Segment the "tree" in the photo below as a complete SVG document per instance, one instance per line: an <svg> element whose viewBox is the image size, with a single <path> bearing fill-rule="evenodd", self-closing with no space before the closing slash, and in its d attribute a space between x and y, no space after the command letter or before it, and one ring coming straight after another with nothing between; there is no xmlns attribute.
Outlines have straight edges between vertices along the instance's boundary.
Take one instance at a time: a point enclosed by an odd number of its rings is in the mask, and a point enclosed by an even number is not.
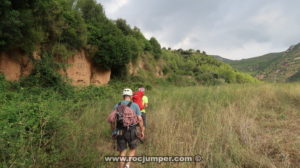
<svg viewBox="0 0 300 168"><path fill-rule="evenodd" d="M135 38L132 36L126 36L127 42L129 46L129 51L130 59L132 60L136 60L141 53L142 55L143 50L143 46L139 44L139 41Z"/></svg>
<svg viewBox="0 0 300 168"><path fill-rule="evenodd" d="M116 27L117 26L110 21L105 24L95 24L94 26L90 26L89 31L89 38L88 43L96 47L96 50L95 55L92 56L95 63L99 65L104 68L109 69L115 66L119 66L127 64L130 60L130 47L126 38L122 33L121 30Z"/></svg>
<svg viewBox="0 0 300 168"><path fill-rule="evenodd" d="M144 51L152 52L153 51L151 43L147 40L145 40L144 43L145 44L144 47Z"/></svg>
<svg viewBox="0 0 300 168"><path fill-rule="evenodd" d="M2 0L0 6L0 50L8 50L16 48L20 49L26 52L32 52L37 42L41 41L39 30L37 28L38 25L35 24L35 16L32 9L35 9L37 5L37 1L22 1Z"/></svg>
<svg viewBox="0 0 300 168"><path fill-rule="evenodd" d="M105 22L108 20L105 15L102 5L98 3L94 0L79 0L78 3L78 7L80 10L85 21L90 24L93 24Z"/></svg>
<svg viewBox="0 0 300 168"><path fill-rule="evenodd" d="M117 27L124 33L124 35L128 36L126 35L131 35L132 33L132 31L130 27L126 22L126 20L122 19L117 19L116 22Z"/></svg>
<svg viewBox="0 0 300 168"><path fill-rule="evenodd" d="M87 39L87 27L85 23L78 10L73 10L71 4L66 2L61 5L63 5L63 9L62 13L64 21L64 26L62 26L62 31L60 39L61 42L68 44L68 47L74 49L79 49L86 45Z"/></svg>
<svg viewBox="0 0 300 168"><path fill-rule="evenodd" d="M154 37L152 37L149 42L150 42L152 49L152 53L156 59L159 59L160 58L162 53L160 44L159 43Z"/></svg>

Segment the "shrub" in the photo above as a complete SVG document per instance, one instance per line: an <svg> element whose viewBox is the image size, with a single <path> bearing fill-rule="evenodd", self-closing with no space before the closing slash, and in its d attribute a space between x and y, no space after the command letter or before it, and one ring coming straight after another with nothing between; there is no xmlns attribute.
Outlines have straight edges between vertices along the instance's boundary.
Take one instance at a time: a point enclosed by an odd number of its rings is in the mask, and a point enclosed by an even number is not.
<svg viewBox="0 0 300 168"><path fill-rule="evenodd" d="M42 60L37 60L35 63L34 68L31 74L27 77L23 79L21 79L21 86L26 87L36 87L49 88L53 88L58 91L65 94L70 94L73 90L72 86L70 86L62 76L58 73L58 69L61 68L60 64L54 62L51 56L45 53L41 59Z"/></svg>
<svg viewBox="0 0 300 168"><path fill-rule="evenodd" d="M158 41L153 37L152 37L149 42L150 42L152 51L152 55L153 54L155 59L159 59L161 56L162 52L161 47Z"/></svg>
<svg viewBox="0 0 300 168"><path fill-rule="evenodd" d="M167 81L177 86L193 86L197 84L197 82L192 78L184 76L173 74L174 75L170 75L167 79Z"/></svg>
<svg viewBox="0 0 300 168"><path fill-rule="evenodd" d="M4 75L0 73L0 91L4 91L7 87L8 83L5 79Z"/></svg>
<svg viewBox="0 0 300 168"><path fill-rule="evenodd" d="M0 124L1 133L0 131L1 167L8 167L12 165L15 167L29 167L33 165L48 166L58 161L62 148L59 148L62 137L59 137L60 128L65 124L65 118L61 117L64 111L63 103L60 101L61 97L53 90L45 90L42 88L27 88L17 91L1 93L0 95L4 95L4 102L0 107L0 115L1 119Z"/></svg>

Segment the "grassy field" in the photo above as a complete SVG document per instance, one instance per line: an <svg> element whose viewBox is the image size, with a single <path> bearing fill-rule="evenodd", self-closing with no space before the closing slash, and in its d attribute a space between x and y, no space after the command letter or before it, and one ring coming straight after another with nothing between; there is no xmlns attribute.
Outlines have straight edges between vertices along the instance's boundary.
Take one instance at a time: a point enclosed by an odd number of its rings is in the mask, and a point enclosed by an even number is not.
<svg viewBox="0 0 300 168"><path fill-rule="evenodd" d="M228 85L205 87L183 87L155 88L147 93L150 100L150 106L148 110L148 125L145 143L139 146L137 155L162 156L187 156L199 154L203 157L203 161L199 163L148 163L144 164L136 163L132 166L136 168L151 168L155 167L166 168L177 167L183 168L206 167L244 167L251 168L262 167L295 168L299 166L300 160L300 103L300 84L252 84L250 85ZM52 147L58 152L53 152L42 142L39 148L32 148L35 144L24 147L19 152L6 150L9 146L1 144L1 158L9 153L15 155L7 157L5 167L22 167L22 163L26 167L90 167L111 168L116 167L116 163L103 162L105 155L118 155L113 149L114 144L110 137L110 129L106 119L112 108L121 98L116 92L100 100L87 97L85 96L98 90L79 96L87 98L61 100L54 98L59 107L53 108L55 112L61 109L67 112L59 116L65 121L57 127L57 133L51 138L54 143ZM13 156L25 151L29 154L24 161ZM43 149L49 155L39 155ZM18 140L9 143L23 144ZM40 134L49 141L46 135L42 134L43 128ZM38 108L50 106L44 105ZM104 89L99 90L105 93Z"/></svg>
<svg viewBox="0 0 300 168"><path fill-rule="evenodd" d="M300 114L299 110L300 92L300 85L294 84L263 84L261 85L233 85L209 87L192 87L180 88L156 89L148 93L151 101L150 107L148 115L149 119L149 126L146 131L146 143L139 146L138 155L156 155L160 156L171 155L187 155L187 156L199 154L203 156L203 162L197 164L187 163L158 163L136 164L135 167L243 167L298 167L300 162ZM100 154L100 158L108 154L118 154L111 152L112 146L110 139L107 133L108 126L103 126L105 118L111 106L109 106L105 103L106 110L103 111L101 107L88 111L82 121L86 126L96 117L95 127L101 134L99 137L97 147ZM113 164L102 163L103 167L113 167Z"/></svg>

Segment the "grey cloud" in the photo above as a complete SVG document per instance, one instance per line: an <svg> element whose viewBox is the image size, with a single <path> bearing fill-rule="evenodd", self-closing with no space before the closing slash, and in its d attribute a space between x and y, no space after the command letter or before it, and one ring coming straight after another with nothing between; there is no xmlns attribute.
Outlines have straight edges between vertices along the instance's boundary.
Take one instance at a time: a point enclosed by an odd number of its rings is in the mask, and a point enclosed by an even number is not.
<svg viewBox="0 0 300 168"><path fill-rule="evenodd" d="M260 55L263 52L271 52L278 51L291 45L300 42L300 21L299 23L300 11L298 8L300 5L300 1L296 0L120 0L118 1L128 1L114 13L108 13L109 7L113 5L111 0L97 0L103 4L110 18L114 19L119 18L123 18L127 20L129 24L139 27L145 33L156 37L161 43L167 47L193 48L207 51L213 54L218 54L228 58L242 58ZM247 48L247 44L253 44L251 48ZM255 50L249 54L248 50ZM119 3L115 0L112 2Z"/></svg>

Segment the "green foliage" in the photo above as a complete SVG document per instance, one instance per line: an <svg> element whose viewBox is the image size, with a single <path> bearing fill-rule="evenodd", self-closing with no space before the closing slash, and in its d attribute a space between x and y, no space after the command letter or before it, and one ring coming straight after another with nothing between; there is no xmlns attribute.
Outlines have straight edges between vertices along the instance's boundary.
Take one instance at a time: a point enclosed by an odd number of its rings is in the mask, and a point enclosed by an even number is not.
<svg viewBox="0 0 300 168"><path fill-rule="evenodd" d="M293 75L288 78L287 81L290 82L296 82L300 81L300 71L297 72Z"/></svg>
<svg viewBox="0 0 300 168"><path fill-rule="evenodd" d="M106 31L101 32L97 30L97 27L92 27L95 28L92 32L90 36L90 44L92 44L98 47L98 49L96 53L93 58L94 62L97 64L99 64L105 68L109 69L110 68L123 65L129 63L130 59L129 51L130 51L129 45L128 45L126 37L121 34L121 31L116 28L112 23L109 23L105 25L104 30Z"/></svg>
<svg viewBox="0 0 300 168"><path fill-rule="evenodd" d="M35 69L33 73L28 79L22 82L27 85L46 87L58 85L61 86L64 80L56 73L58 69L53 60L62 60L70 56L79 49L85 49L88 53L95 66L102 69L112 69L112 78L125 79L128 77L126 66L130 62L134 62L140 57L147 57L148 62L141 71L143 78L149 78L149 81L155 82L154 78L160 67L155 63L163 56L159 63L166 61L163 71L169 75L168 81L177 81L181 78L191 79L190 84L196 82L202 84L220 83L221 80L227 83L244 82L251 80L244 75L238 74L230 67L211 57L207 56L205 52L196 51L192 49L186 50L178 49L177 51L167 50L162 50L158 41L153 37L148 41L137 27L131 28L124 19L111 20L106 17L103 7L95 0L49 0L43 1L39 0L18 2L13 0L4 0L0 7L1 11L0 32L1 36L0 43L0 50L8 49L20 49L29 53L33 51L35 46L39 46L40 53L47 53L52 57L43 56L42 60L37 61Z"/></svg>
<svg viewBox="0 0 300 168"><path fill-rule="evenodd" d="M68 46L69 48L78 49L86 45L87 39L87 29L83 19L80 14L79 11L75 10L72 10L71 7L72 6L67 3L66 3L64 8L62 12L62 15L64 19L64 24L60 39L59 38L59 42L68 44Z"/></svg>
<svg viewBox="0 0 300 168"><path fill-rule="evenodd" d="M299 56L300 58L300 44L299 44L291 46L287 51L276 53L272 53L268 54L258 57L229 62L232 66L239 70L244 72L248 72L260 78L260 79L275 82L291 82L297 80L297 79L300 63Z"/></svg>
<svg viewBox="0 0 300 168"><path fill-rule="evenodd" d="M59 144L55 141L62 139L60 137L56 137L56 135L59 130L64 124L64 120L61 116L62 111L62 107L51 91L47 92L40 90L36 90L41 96L33 95L29 97L27 90L22 90L19 94L13 93L6 93L13 97L13 100L6 99L7 103L4 103L1 107L0 114L3 119L0 123L1 134L0 138L1 144L1 166L8 167L12 165L15 167L26 167L37 164L36 162L45 166L52 162L56 162L62 150L57 148Z"/></svg>
<svg viewBox="0 0 300 168"><path fill-rule="evenodd" d="M254 74L256 74L264 70L265 69L278 59L283 56L283 53L270 53L272 54L268 54L258 57L252 58L239 60L237 61L229 61L228 63L235 68L243 72L248 72Z"/></svg>
<svg viewBox="0 0 300 168"><path fill-rule="evenodd" d="M8 83L5 79L4 75L0 73L0 92L4 91L7 87Z"/></svg>
<svg viewBox="0 0 300 168"><path fill-rule="evenodd" d="M162 52L161 47L158 41L153 37L151 37L150 41L149 41L151 45L152 54L153 54L156 59L159 59L161 56Z"/></svg>
<svg viewBox="0 0 300 168"><path fill-rule="evenodd" d="M74 53L73 51L68 49L67 46L61 43L57 43L53 45L51 51L49 51L49 53L60 60L65 60L69 57L73 55Z"/></svg>
<svg viewBox="0 0 300 168"><path fill-rule="evenodd" d="M35 25L35 15L32 9L36 8L37 2L35 1L24 1L2 0L0 6L0 50L8 50L16 48L19 48L28 52L32 52L34 50L36 43L41 40L40 33L37 29L37 25Z"/></svg>
<svg viewBox="0 0 300 168"><path fill-rule="evenodd" d="M163 50L163 59L167 63L163 69L164 74L168 74L169 76L168 81L178 83L176 84L183 83L179 81L188 81L187 79L190 79L198 82L186 82L192 85L192 83L196 84L213 85L227 83L243 83L256 82L257 80L247 74L243 73L237 72L230 66L221 62L214 58L205 54L196 51L190 50L184 50L180 49L176 51ZM189 77L186 79L181 79L184 76Z"/></svg>
<svg viewBox="0 0 300 168"><path fill-rule="evenodd" d="M195 81L196 80L187 76L178 75L174 74L173 74L171 75L167 78L167 81L175 85L176 86L193 86L197 84L197 82Z"/></svg>
<svg viewBox="0 0 300 168"><path fill-rule="evenodd" d="M107 19L104 12L102 5L98 3L94 0L78 0L77 4L78 2L77 8L79 8L86 23L91 24L100 23L107 21Z"/></svg>
<svg viewBox="0 0 300 168"><path fill-rule="evenodd" d="M94 63L106 69L112 69L113 76L121 76L120 71L124 71L125 65L129 63L129 61L134 60L143 52L144 48L143 44L140 44L144 37L137 30L132 30L130 26L123 19L119 19L114 22L107 19L103 11L101 4L97 4L97 2L93 0L81 0L78 5L83 14L85 21L88 26L88 43L94 51L93 51L91 56Z"/></svg>
<svg viewBox="0 0 300 168"><path fill-rule="evenodd" d="M91 86L86 88L74 90L73 89L68 92L63 92L60 90L70 90L69 86L63 84L59 90L51 85L59 85L51 80L58 82L57 76L48 67L51 63L46 60L42 60L35 71L34 75L30 76L30 80L19 83L9 83L5 81L3 75L0 76L0 115L1 119L0 124L0 167L95 167L95 160L98 156L97 152L94 147L90 148L87 144L84 156L78 156L78 142L74 140L74 133L80 143L88 141L81 138L84 133L77 129L79 127L78 122L84 114L86 108L91 106L91 101L96 102L110 100L120 94L121 90L126 86L120 82L120 85L112 85L108 87L97 87ZM88 139L89 144L94 144L97 137ZM43 75L49 76L53 76L53 78L44 79Z"/></svg>
<svg viewBox="0 0 300 168"><path fill-rule="evenodd" d="M0 32L1 37L0 42L0 51L6 51L19 49L30 54L35 50L49 53L59 60L64 59L72 55L75 51L83 48L87 50L94 64L104 69L112 69L112 75L120 77L127 74L123 72L127 64L131 61L135 61L138 57L146 52L152 53L157 60L161 55L161 50L160 45L154 37L148 41L136 26L132 29L122 18L115 21L109 20L105 15L103 7L95 0L49 0L43 1L39 0L31 1L24 1L20 2L12 0L5 0L0 6L1 11Z"/></svg>
<svg viewBox="0 0 300 168"><path fill-rule="evenodd" d="M132 33L131 27L126 23L126 20L122 19L117 19L116 22L116 26L122 31L124 35L131 35Z"/></svg>
<svg viewBox="0 0 300 168"><path fill-rule="evenodd" d="M86 44L86 26L84 23L79 11L72 9L72 0L55 0L51 1L49 0L43 1L39 0L31 1L24 1L6 0L0 4L1 11L0 16L0 50L6 50L20 49L28 53L32 53L39 44L43 50L47 50L57 43L64 44L69 49L78 49L82 47Z"/></svg>
<svg viewBox="0 0 300 168"><path fill-rule="evenodd" d="M18 87L13 90L4 89L0 93L0 115L1 119L0 124L0 167L9 167L13 165L13 167L62 167L73 167L75 163L77 166L84 165L90 167L94 167L84 161L84 159L89 160L98 156L96 153L79 158L72 157L76 154L72 146L76 145L70 139L70 130L66 130L68 127L76 128L75 122L84 114L81 109L90 104L90 100L102 100L115 95L114 90L102 87L90 87L67 94L61 92L57 92L55 88L45 88L38 86L33 87ZM5 81L1 79L0 86L2 86ZM12 85L5 84L7 88L11 88Z"/></svg>
<svg viewBox="0 0 300 168"><path fill-rule="evenodd" d="M131 56L131 60L135 61L139 56L140 55L142 54L144 50L143 51L143 46L140 44L138 39L134 38L134 36L128 36L126 37L127 41L128 45L129 43L129 55Z"/></svg>
<svg viewBox="0 0 300 168"><path fill-rule="evenodd" d="M100 167L105 163L99 161L107 147L102 144L110 141L109 128L104 119L114 103L119 101L121 90L127 86L135 90L141 86L151 90L154 84L164 84L168 86L172 84L179 86L190 86L199 84L208 85L215 85L227 83L244 83L257 82L254 78L247 74L238 72L231 67L199 51L180 49L176 51L168 50L162 50L158 41L154 38L147 40L138 28L131 28L122 18L112 22L105 15L102 5L93 0L37 0L29 1L3 0L0 5L0 51L19 49L28 53L34 51L36 46L40 47L42 55L40 60L35 60L33 72L27 77L16 83L6 82L2 74L0 77L0 167ZM73 54L74 50L84 48L88 50L93 63L103 68L112 69L114 80L111 81L109 86L101 87L90 86L85 88L75 88L69 85L66 81L57 71L65 66L55 62L54 60L65 58ZM199 100L210 99L214 101L219 98L218 102L229 101L225 92L216 96L209 92L217 90L223 90L217 87L209 90L202 90L199 94L195 107L207 108L209 106L199 106ZM126 68L126 64L139 58L139 56L145 57L147 62L137 76L128 76ZM220 165L227 154L220 153L219 150L225 151L219 147L224 145L215 144L212 149L218 152L222 157L212 157L216 163L206 162L210 165ZM228 148L233 153L228 154L232 165L243 166L237 163L239 150ZM159 66L164 66L163 71L167 78L157 78L154 73ZM213 107L211 111L206 109L207 114L212 115L214 111L220 111L220 109ZM159 102L162 91L158 90L155 97ZM183 117L200 118L184 113ZM170 98L182 101L177 95ZM194 100L195 91L191 90L191 94ZM285 114L281 114L280 118L285 120ZM229 131L236 127L230 125ZM167 96L173 93L167 90ZM216 119L210 116L204 119ZM187 94L185 90L179 95ZM191 131L198 133L200 129ZM168 110L168 108L159 108L163 110ZM220 127L213 127L212 131ZM294 99L298 96L290 96ZM196 121L193 125L199 125ZM294 76L298 78L298 74ZM231 119L229 123L233 123Z"/></svg>
<svg viewBox="0 0 300 168"><path fill-rule="evenodd" d="M58 72L58 68L62 68L60 64L54 62L52 57L46 54L45 53L41 59L42 60L37 60L35 63L34 69L30 75L22 80L21 82L21 86L26 87L34 87L51 88L62 93L67 94L71 92L72 92L72 88L66 81Z"/></svg>
<svg viewBox="0 0 300 168"><path fill-rule="evenodd" d="M205 151L201 155L213 156L218 155L214 157L205 158L204 166L213 167L248 166L262 167L270 165L280 166L287 163L280 158L274 162L273 153L264 153L271 149L284 151L287 147L291 153L299 151L299 147L292 144L287 146L285 142L273 144L274 135L278 138L284 138L285 134L278 136L273 128L282 122L297 123L295 113L299 107L295 102L299 101L298 84L278 85L271 85L235 85L200 87L169 87L156 88L151 91L147 91L151 104L149 108L149 116L161 116L154 122L149 122L149 128L159 128L152 131L152 136L148 136L147 144L150 148L139 147L139 152L149 155L156 155L173 152L181 155L183 150L187 155L193 155L201 151ZM127 83L123 81L112 81L109 86L101 87L92 86L79 89L69 95L63 94L52 88L30 87L16 87L12 90L12 85L0 78L0 86L5 83L5 89L0 91L0 167L114 167L115 163L103 162L103 156L108 155L118 155L111 148L110 126L106 121L107 116L114 104L120 101L122 88L129 87L133 89L146 85L137 82L145 80L139 77L132 77L131 81L136 81L137 83ZM181 141L170 141L171 137L182 137L182 134L194 136L194 139L186 138L187 144L194 143L199 144L194 146L183 146ZM268 132L263 141L246 141L264 134ZM294 125L288 126L284 125L281 129L295 131ZM249 134L241 134L240 129L245 128L245 120ZM181 167L190 167L192 163L182 163ZM148 163L150 167L157 166L157 163ZM298 162L289 162L291 166L296 166ZM135 167L143 167L146 165L137 163ZM178 104L182 108L171 108ZM188 79L182 78L178 82ZM250 105L248 100L254 101ZM270 124L270 119L275 122ZM171 130L175 129L176 135ZM169 163L172 168L174 163ZM178 125L184 126L178 129ZM259 144L254 150L255 144ZM172 147L180 147L180 150ZM153 149L159 147L159 151ZM265 146L266 142L271 145ZM168 122L171 118L173 122ZM190 127L191 123L195 127ZM164 167L164 163L159 167ZM200 137L209 137L204 139ZM171 148L166 147L168 144Z"/></svg>
<svg viewBox="0 0 300 168"><path fill-rule="evenodd" d="M150 42L148 41L145 42L144 50L150 52L152 52L152 46Z"/></svg>

